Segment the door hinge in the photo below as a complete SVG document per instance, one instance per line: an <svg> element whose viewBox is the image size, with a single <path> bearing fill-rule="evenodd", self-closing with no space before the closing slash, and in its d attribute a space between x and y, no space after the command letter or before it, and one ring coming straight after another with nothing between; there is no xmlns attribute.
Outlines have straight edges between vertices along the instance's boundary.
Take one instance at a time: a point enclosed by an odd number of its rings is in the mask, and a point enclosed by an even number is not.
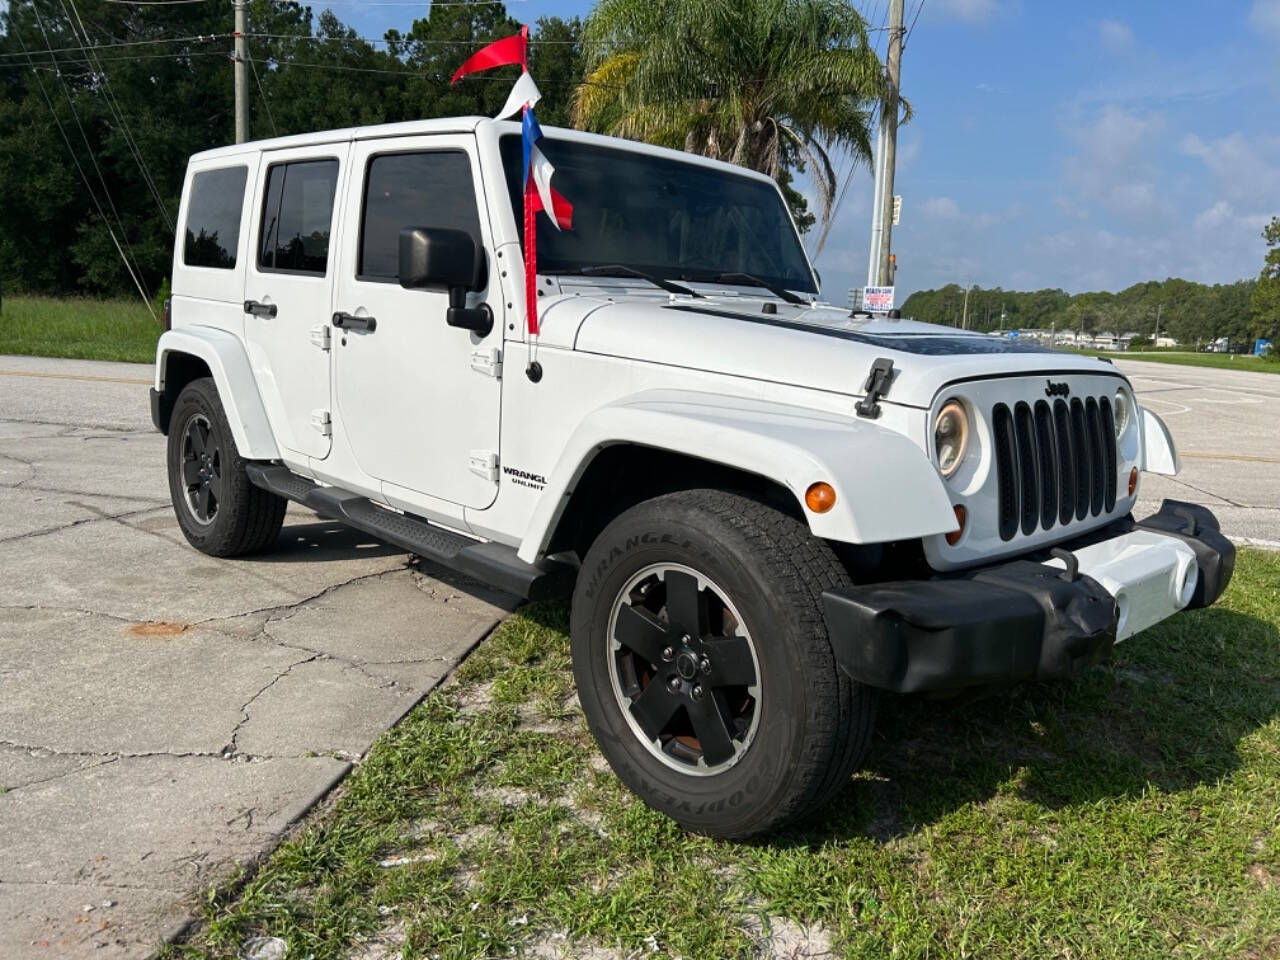
<svg viewBox="0 0 1280 960"><path fill-rule="evenodd" d="M495 483L498 478L498 456L496 452L485 450L472 450L469 455L469 467L471 472L481 478Z"/></svg>
<svg viewBox="0 0 1280 960"><path fill-rule="evenodd" d="M473 350L471 354L470 367L474 370L494 378L501 378L502 372L502 362L500 349L494 347Z"/></svg>
<svg viewBox="0 0 1280 960"><path fill-rule="evenodd" d="M310 339L312 344L322 350L326 351L330 350L332 341L330 326L327 324L321 324L312 327L310 331Z"/></svg>
<svg viewBox="0 0 1280 960"><path fill-rule="evenodd" d="M323 436L330 436L332 431L330 411L323 409L317 409L312 411L311 416L311 424L314 429Z"/></svg>

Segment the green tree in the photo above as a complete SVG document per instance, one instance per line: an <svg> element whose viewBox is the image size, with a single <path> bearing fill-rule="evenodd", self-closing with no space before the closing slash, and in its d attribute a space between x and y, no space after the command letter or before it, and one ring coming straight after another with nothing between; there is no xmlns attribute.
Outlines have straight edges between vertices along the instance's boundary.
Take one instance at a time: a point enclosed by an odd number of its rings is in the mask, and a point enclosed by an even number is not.
<svg viewBox="0 0 1280 960"><path fill-rule="evenodd" d="M874 110L887 94L882 66L868 40L865 22L850 0L602 0L586 20L583 38L588 74L574 96L573 117L576 126L674 147L740 164L782 180L784 171L806 167L817 193L817 215L827 231L837 186L832 153L845 149L859 162L871 160L870 127Z"/></svg>
<svg viewBox="0 0 1280 960"><path fill-rule="evenodd" d="M1250 331L1253 336L1275 340L1280 332L1280 216L1274 217L1263 231L1263 237L1269 249L1266 255L1263 268L1251 296L1251 307L1253 315Z"/></svg>

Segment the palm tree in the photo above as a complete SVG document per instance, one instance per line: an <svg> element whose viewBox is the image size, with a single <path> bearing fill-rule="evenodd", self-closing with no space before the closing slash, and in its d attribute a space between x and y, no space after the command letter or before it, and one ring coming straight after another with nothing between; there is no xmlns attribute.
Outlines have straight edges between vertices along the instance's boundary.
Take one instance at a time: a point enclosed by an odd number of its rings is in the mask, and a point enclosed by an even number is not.
<svg viewBox="0 0 1280 960"><path fill-rule="evenodd" d="M857 162L871 161L870 127L874 110L888 95L882 65L868 40L865 22L849 0L601 0L585 23L583 42L588 74L574 95L572 118L577 127L684 149L704 156L731 161L778 178L793 166L811 170L823 227L817 248L826 240L837 184L832 155L843 149Z"/></svg>

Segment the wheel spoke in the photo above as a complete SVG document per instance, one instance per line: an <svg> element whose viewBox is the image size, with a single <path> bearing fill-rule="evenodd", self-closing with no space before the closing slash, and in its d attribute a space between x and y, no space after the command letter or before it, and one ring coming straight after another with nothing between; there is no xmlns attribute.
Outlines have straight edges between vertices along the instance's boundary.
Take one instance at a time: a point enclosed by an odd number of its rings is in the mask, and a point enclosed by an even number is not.
<svg viewBox="0 0 1280 960"><path fill-rule="evenodd" d="M699 740L705 763L710 766L725 762L734 756L734 746L727 723L717 696L713 694L690 702L689 713L695 734Z"/></svg>
<svg viewBox="0 0 1280 960"><path fill-rule="evenodd" d="M630 703L630 712L650 740L656 740L683 702L659 680L655 679Z"/></svg>
<svg viewBox="0 0 1280 960"><path fill-rule="evenodd" d="M707 639L708 655L712 665L710 680L713 687L732 686L753 686L758 680L749 642L745 638L737 637Z"/></svg>
<svg viewBox="0 0 1280 960"><path fill-rule="evenodd" d="M638 654L651 664L659 664L662 651L667 644L667 631L649 612L629 604L624 604L618 611L615 629L615 639L625 647Z"/></svg>
<svg viewBox="0 0 1280 960"><path fill-rule="evenodd" d="M198 460L184 460L182 469L183 483L189 487L193 487L201 482L200 472L201 466Z"/></svg>
<svg viewBox="0 0 1280 960"><path fill-rule="evenodd" d="M196 511L199 518L203 520L207 520L209 515L210 493L210 487L203 485L199 489L197 495Z"/></svg>
<svg viewBox="0 0 1280 960"><path fill-rule="evenodd" d="M208 435L208 429L206 425L201 422L197 421L191 425L189 432L192 449L198 458L202 456L206 453Z"/></svg>
<svg viewBox="0 0 1280 960"><path fill-rule="evenodd" d="M666 590L666 607L669 621L674 629L692 637L700 637L705 630L707 620L705 603L696 578L682 571L668 570L664 579Z"/></svg>

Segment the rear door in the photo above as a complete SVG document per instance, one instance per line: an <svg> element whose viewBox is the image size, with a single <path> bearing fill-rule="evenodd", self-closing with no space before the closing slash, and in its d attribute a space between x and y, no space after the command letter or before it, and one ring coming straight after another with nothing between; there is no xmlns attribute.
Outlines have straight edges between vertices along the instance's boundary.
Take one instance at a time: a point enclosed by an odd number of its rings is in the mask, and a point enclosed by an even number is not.
<svg viewBox="0 0 1280 960"><path fill-rule="evenodd" d="M321 459L327 457L331 444L330 360L327 333L333 309L333 263L339 227L340 204L336 202L350 145L344 143L263 153L259 174L253 242L244 288L245 338L262 398L278 442L296 455Z"/></svg>
<svg viewBox="0 0 1280 960"><path fill-rule="evenodd" d="M343 253L334 310L377 321L372 327L334 333L335 392L341 427L362 470L387 484L471 508L489 507L498 493L497 464L501 386L497 371L504 316L491 236L477 169L475 139L467 135L436 135L355 143L351 158L352 182L345 195ZM472 306L492 298L495 326L486 337L447 325L448 293L443 289L403 289L398 282L398 241L404 227L438 227L467 231L484 250L489 264L488 289L468 296Z"/></svg>

